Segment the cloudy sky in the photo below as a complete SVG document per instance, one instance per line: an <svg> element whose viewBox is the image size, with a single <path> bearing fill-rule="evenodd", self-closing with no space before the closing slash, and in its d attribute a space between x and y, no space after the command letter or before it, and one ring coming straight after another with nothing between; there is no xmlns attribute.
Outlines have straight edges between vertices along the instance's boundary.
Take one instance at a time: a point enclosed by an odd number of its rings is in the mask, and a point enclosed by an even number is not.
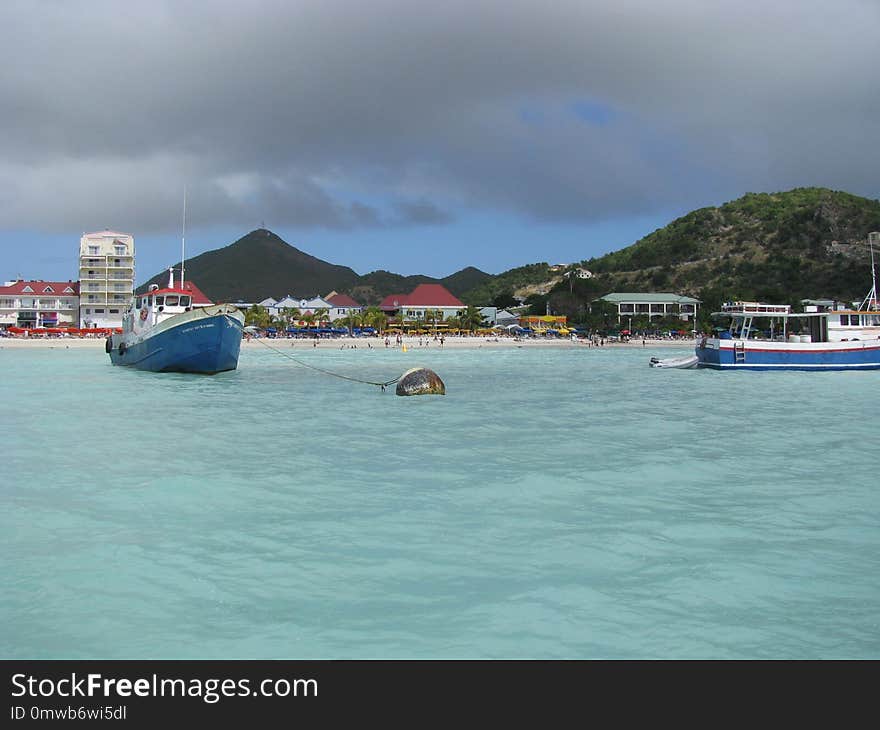
<svg viewBox="0 0 880 730"><path fill-rule="evenodd" d="M187 186L187 255L221 247L263 224L309 254L365 272L378 269L443 276L470 264L494 273L529 262L572 262L620 248L693 208L722 203L746 193L818 185L880 198L880 2L876 0L464 0L247 0L93 0L4 0L0 5L0 132L0 278L76 279L79 236L108 227L135 235L139 283L179 259L183 186Z"/></svg>

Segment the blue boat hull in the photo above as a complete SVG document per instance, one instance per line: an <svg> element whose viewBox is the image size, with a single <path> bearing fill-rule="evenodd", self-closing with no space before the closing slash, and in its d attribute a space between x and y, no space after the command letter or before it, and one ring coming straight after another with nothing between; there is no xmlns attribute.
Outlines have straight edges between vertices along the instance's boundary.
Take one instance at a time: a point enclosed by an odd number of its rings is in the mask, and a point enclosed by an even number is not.
<svg viewBox="0 0 880 730"><path fill-rule="evenodd" d="M873 346L843 347L843 343L830 343L824 348L787 348L783 347L752 349L747 346L745 350L739 350L739 356L730 347L697 347L695 353L698 358L698 367L722 370L793 370L810 371L863 370L880 369L880 344Z"/></svg>
<svg viewBox="0 0 880 730"><path fill-rule="evenodd" d="M211 374L236 369L240 352L242 335L239 323L225 313L215 316L189 321L156 333L143 341L120 348L115 337L109 353L112 364L133 367L137 369L158 372L173 372Z"/></svg>

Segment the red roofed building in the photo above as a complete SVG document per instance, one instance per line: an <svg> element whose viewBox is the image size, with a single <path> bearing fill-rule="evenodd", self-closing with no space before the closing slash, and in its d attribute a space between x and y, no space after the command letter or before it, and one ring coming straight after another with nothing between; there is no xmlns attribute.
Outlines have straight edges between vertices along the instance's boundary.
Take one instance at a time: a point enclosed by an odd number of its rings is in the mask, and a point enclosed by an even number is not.
<svg viewBox="0 0 880 730"><path fill-rule="evenodd" d="M379 309L389 314L394 314L402 306L407 296L403 294L394 294L386 296L380 303Z"/></svg>
<svg viewBox="0 0 880 730"><path fill-rule="evenodd" d="M0 286L0 328L17 327L28 329L50 327L74 327L78 325L79 283L70 281L60 282L19 280L12 282L6 282L4 286Z"/></svg>
<svg viewBox="0 0 880 730"><path fill-rule="evenodd" d="M439 284L420 284L412 293L407 296L406 302L407 306L431 308L453 308L457 310L467 308L464 304L444 287Z"/></svg>
<svg viewBox="0 0 880 730"><path fill-rule="evenodd" d="M430 312L438 312L437 322L449 319L466 309L466 305L440 284L420 284L408 295L390 295L383 300L380 305L381 310L391 315L396 315L402 312L406 320L431 320Z"/></svg>
<svg viewBox="0 0 880 730"><path fill-rule="evenodd" d="M329 316L331 321L347 316L352 312L360 312L363 308L360 304L347 295L343 294L332 293L325 298L328 303L332 305L329 312Z"/></svg>

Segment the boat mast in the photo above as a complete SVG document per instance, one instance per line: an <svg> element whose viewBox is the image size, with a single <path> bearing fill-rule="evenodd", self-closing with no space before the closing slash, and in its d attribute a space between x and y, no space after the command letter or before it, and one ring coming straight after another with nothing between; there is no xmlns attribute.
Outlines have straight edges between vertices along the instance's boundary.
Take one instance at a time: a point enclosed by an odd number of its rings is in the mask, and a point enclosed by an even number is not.
<svg viewBox="0 0 880 730"><path fill-rule="evenodd" d="M871 258L872 287L862 303L861 309L864 311L871 309L878 309L877 290L877 284L873 246L874 242L880 243L880 232L869 232L868 238Z"/></svg>
<svg viewBox="0 0 880 730"><path fill-rule="evenodd" d="M184 186L183 207L182 237L181 269L180 274L180 287L183 288L184 282L184 272L185 250L185 235L186 213L186 186Z"/></svg>

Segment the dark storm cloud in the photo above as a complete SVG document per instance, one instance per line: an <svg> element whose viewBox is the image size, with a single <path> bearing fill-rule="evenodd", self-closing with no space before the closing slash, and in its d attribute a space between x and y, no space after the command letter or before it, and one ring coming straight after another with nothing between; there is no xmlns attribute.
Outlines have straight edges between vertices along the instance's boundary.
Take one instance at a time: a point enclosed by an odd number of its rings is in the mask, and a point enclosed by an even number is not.
<svg viewBox="0 0 880 730"><path fill-rule="evenodd" d="M880 25L880 5L866 0L750 2L630 1L484 2L184 2L22 2L0 4L0 24L8 31L0 56L0 96L3 100L0 148L0 225L8 228L89 229L108 223L146 232L176 227L182 186L188 184L194 225L272 220L274 225L339 229L445 223L455 210L501 210L540 220L592 221L686 204L703 204L744 191L821 184L876 196L880 99L876 86L875 31Z"/></svg>

